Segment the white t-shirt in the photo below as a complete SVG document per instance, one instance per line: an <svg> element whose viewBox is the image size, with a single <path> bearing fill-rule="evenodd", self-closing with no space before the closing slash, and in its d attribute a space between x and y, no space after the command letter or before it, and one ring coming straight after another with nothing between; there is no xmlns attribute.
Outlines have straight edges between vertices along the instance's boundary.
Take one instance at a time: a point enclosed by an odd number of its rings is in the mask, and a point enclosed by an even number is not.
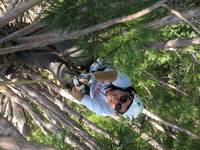
<svg viewBox="0 0 200 150"><path fill-rule="evenodd" d="M86 95L82 98L81 103L87 107L89 109L99 115L106 116L111 116L115 111L110 105L107 100L106 96L104 92L104 89L111 83L107 82L102 83L95 80L90 86L90 95ZM112 84L118 87L125 88L131 86L131 81L127 75L120 73L119 72L117 78Z"/></svg>

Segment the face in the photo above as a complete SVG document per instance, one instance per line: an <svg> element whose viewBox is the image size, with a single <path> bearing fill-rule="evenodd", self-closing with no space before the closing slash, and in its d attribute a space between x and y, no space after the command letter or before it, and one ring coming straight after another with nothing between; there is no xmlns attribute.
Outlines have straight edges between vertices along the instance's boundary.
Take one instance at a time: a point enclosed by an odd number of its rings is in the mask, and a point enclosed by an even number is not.
<svg viewBox="0 0 200 150"><path fill-rule="evenodd" d="M131 100L129 95L130 95L129 93L124 91L118 90L109 90L106 92L107 100L108 98L108 103L110 104L113 109L114 109L118 106L116 105L121 105L121 108L119 110L120 113L122 113L126 112L127 109L132 102L132 100Z"/></svg>

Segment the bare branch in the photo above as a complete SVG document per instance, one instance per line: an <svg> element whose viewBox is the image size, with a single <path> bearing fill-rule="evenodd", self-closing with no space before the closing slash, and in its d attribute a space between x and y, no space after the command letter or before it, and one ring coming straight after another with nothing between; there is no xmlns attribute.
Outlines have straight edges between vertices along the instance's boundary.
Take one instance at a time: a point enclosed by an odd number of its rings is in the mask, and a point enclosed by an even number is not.
<svg viewBox="0 0 200 150"><path fill-rule="evenodd" d="M16 138L8 137L0 137L0 149L5 150L56 150L56 149L51 147L37 144L35 144L25 141L23 141L17 137Z"/></svg>
<svg viewBox="0 0 200 150"><path fill-rule="evenodd" d="M88 133L83 129L75 122L69 119L66 114L63 113L59 108L59 107L54 104L50 101L44 96L39 93L38 90L32 88L28 86L20 86L20 88L22 88L25 93L24 94L26 95L30 95L36 102L36 100L51 111L53 113L58 116L62 119L69 125L75 129L80 136L85 138L90 144L91 148L100 149L98 145L97 144L96 140Z"/></svg>
<svg viewBox="0 0 200 150"><path fill-rule="evenodd" d="M21 109L20 105L19 105L13 101L12 100L12 96L11 98L11 102L13 110L13 114L12 123L17 127L21 134L25 137L28 135L27 130L28 132L27 127L26 120L22 109Z"/></svg>
<svg viewBox="0 0 200 150"><path fill-rule="evenodd" d="M198 37L194 38L188 39L176 39L163 42L154 43L150 48L161 49L177 48L191 45L200 45L200 38ZM171 51L173 51L172 49Z"/></svg>
<svg viewBox="0 0 200 150"><path fill-rule="evenodd" d="M10 40L14 40L18 38L29 34L41 29L45 27L45 23L41 22L36 22L34 23L29 25L22 29L18 30L17 31L13 33L8 35L5 37L1 39L0 40L0 44L4 43L5 42Z"/></svg>
<svg viewBox="0 0 200 150"><path fill-rule="evenodd" d="M0 135L9 136L10 136L18 138L25 140L24 138L16 128L6 119L2 116L0 114Z"/></svg>
<svg viewBox="0 0 200 150"><path fill-rule="evenodd" d="M48 93L44 91L40 92L47 97L47 98L60 107L61 110L65 111L70 114L74 115L76 117L82 122L92 129L98 133L111 140L115 139L114 140L115 144L119 144L119 141L118 140L111 137L111 135L110 135L103 129L97 126L92 122L79 113L75 111L70 107L66 104L62 102L58 99L54 97Z"/></svg>
<svg viewBox="0 0 200 150"><path fill-rule="evenodd" d="M182 20L178 17L175 15L169 15L171 16L167 16L160 19L154 20L156 21L150 22L151 23L147 24L147 27L154 28L154 29L159 28L163 26L169 25L176 24L180 23ZM198 8L184 12L181 13L182 16L185 16L186 19L190 20L191 23L193 20L193 18L200 17L200 7L198 7Z"/></svg>
<svg viewBox="0 0 200 150"><path fill-rule="evenodd" d="M178 88L171 84L163 82L162 80L157 79L157 77L156 77L152 74L146 71L142 71L147 75L148 75L148 77L160 84L168 87L171 89L172 89L186 96L189 96L189 94L182 90Z"/></svg>
<svg viewBox="0 0 200 150"><path fill-rule="evenodd" d="M114 25L126 22L132 20L136 19L145 15L158 8L164 3L168 1L169 0L162 0L143 10L128 16L116 18L99 24L82 30L69 33L68 31L62 32L59 31L50 33L42 34L44 35L35 36L27 38L26 39L33 42L16 46L5 48L0 49L0 53L1 55L4 54L12 53L25 50L29 50L37 47L41 47L59 42L66 40L69 40L76 39L82 36L86 35L90 33L104 29ZM40 37L42 37L42 41L41 39Z"/></svg>
<svg viewBox="0 0 200 150"><path fill-rule="evenodd" d="M145 110L144 108L143 113L149 117L150 118L159 122L160 123L161 123L174 129L181 132L186 133L186 134L191 136L191 137L195 139L199 139L200 137L199 136L195 134L190 131L176 125L164 120L158 116L154 114L146 109Z"/></svg>
<svg viewBox="0 0 200 150"><path fill-rule="evenodd" d="M7 24L18 16L22 14L29 9L38 4L42 1L45 1L43 0L30 0L28 1L24 1L19 4L15 7L7 12L2 16L0 18L0 28L1 28Z"/></svg>
<svg viewBox="0 0 200 150"><path fill-rule="evenodd" d="M189 25L200 35L200 30L197 28L191 23L187 20L187 18L177 11L164 4L161 5L165 8L166 8L178 17L182 20Z"/></svg>

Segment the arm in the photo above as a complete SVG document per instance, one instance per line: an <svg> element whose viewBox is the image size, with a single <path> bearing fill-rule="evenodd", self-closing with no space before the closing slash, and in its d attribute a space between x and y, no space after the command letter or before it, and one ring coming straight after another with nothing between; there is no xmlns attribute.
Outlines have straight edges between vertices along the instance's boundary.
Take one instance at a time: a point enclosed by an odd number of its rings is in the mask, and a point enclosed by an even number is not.
<svg viewBox="0 0 200 150"><path fill-rule="evenodd" d="M114 111L106 102L97 100L94 98L89 97L91 96L86 95L82 98L81 102L82 104L92 111L99 115L105 116L109 116L113 114L114 112Z"/></svg>
<svg viewBox="0 0 200 150"><path fill-rule="evenodd" d="M115 81L117 79L118 73L115 71L96 71L98 72L94 72L95 79L100 82L106 81L111 82Z"/></svg>

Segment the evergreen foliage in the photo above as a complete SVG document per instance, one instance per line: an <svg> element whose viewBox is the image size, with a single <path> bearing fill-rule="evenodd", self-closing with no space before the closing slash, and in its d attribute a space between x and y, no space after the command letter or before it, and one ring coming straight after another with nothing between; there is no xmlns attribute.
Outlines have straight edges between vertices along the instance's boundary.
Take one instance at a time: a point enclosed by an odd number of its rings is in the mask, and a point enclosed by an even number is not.
<svg viewBox="0 0 200 150"><path fill-rule="evenodd" d="M197 37L197 35L187 24L180 24L164 27L158 30L147 29L144 25L156 17L161 17L169 14L164 8L160 8L150 14L136 20L109 28L102 31L91 34L75 41L80 47L95 57L103 57L121 71L130 76L133 84L144 101L147 108L170 121L178 124L200 135L200 103L199 99L200 87L200 61L199 46L190 46L174 51L160 51L149 48L151 44L155 42L179 38L188 38ZM139 11L157 1L154 0L149 1L145 0L138 1L128 0L121 1L115 0L103 0L99 1L91 0L56 0L48 11L45 12L44 18L51 27L66 29L70 31L75 30L82 29L110 19ZM117 136L121 141L120 145L112 145L111 142L99 136L94 132L87 129L93 135L98 138L104 149L128 150L129 149L151 149L151 147L136 134L131 131L130 123L124 122L118 123L108 118L104 118L97 116L81 107L75 107L100 126L108 130L113 135ZM168 149L176 150L181 149L199 150L200 146L200 141L194 140L183 134L176 134L177 140L172 139L171 137L154 129L148 121L137 120L136 123L142 123L141 130L150 134ZM157 79L181 89L187 92L189 96L184 95L167 87L162 85L157 81L152 80L146 72L153 74ZM199 6L199 1L189 0L181 4L190 8ZM174 1L174 6L179 10L183 8L178 7L178 1Z"/></svg>

